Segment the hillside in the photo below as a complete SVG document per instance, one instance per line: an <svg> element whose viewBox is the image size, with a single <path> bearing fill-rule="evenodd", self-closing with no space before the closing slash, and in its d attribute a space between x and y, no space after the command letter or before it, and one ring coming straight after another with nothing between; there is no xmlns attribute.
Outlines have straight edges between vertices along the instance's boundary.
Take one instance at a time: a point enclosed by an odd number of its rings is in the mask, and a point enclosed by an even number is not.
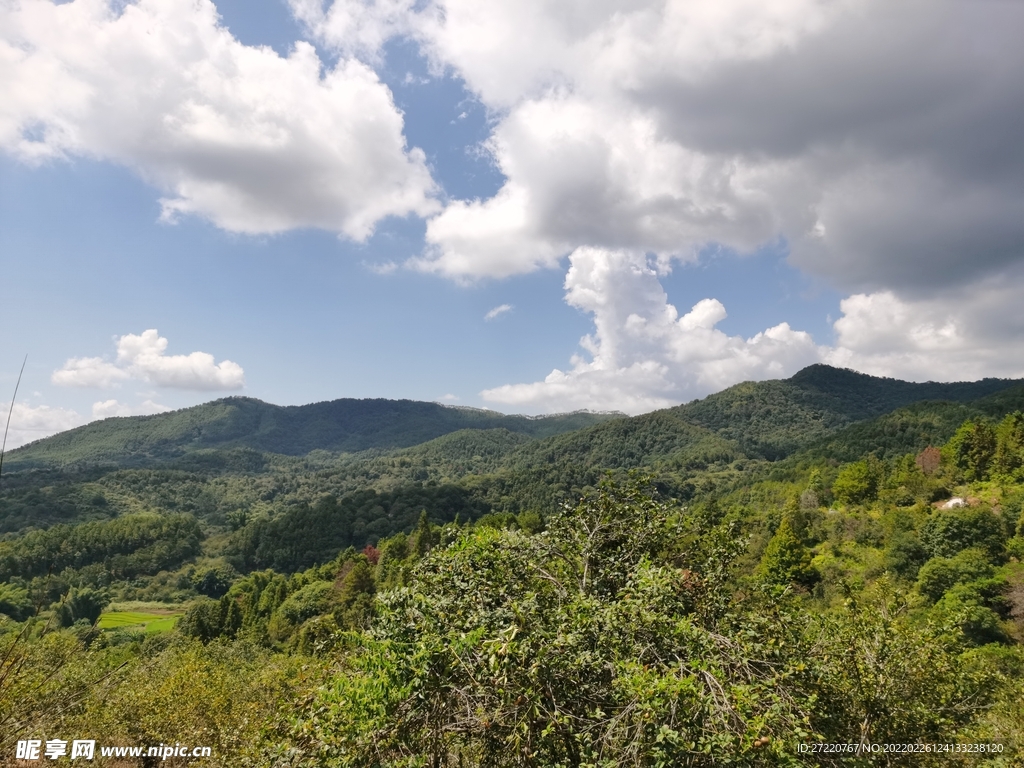
<svg viewBox="0 0 1024 768"><path fill-rule="evenodd" d="M872 437L893 430L892 425L870 426L868 422L917 403L933 403L930 409L950 412L941 429L935 430L933 442L944 442L961 421L971 415L985 414L995 417L1024 405L1020 380L985 379L977 382L945 383L915 383L871 376L820 364L807 367L789 379L741 383L703 399L627 419L615 419L519 447L508 453L503 464L506 469L560 465L569 469L704 466L708 463L745 457L775 461L812 446L822 445L826 438L862 422L865 426L851 433L859 443L849 448L857 455L869 450Z"/></svg>
<svg viewBox="0 0 1024 768"><path fill-rule="evenodd" d="M245 448L267 453L301 456L316 450L347 453L376 449L393 449L413 446L464 429L503 429L537 439L585 427L618 415L581 412L541 417L509 416L490 411L405 400L368 399L344 399L301 406L276 406L252 398L232 397L164 414L105 419L33 443L10 453L6 460L11 470L32 466L106 463L122 466L136 466L175 459L195 450Z"/></svg>
<svg viewBox="0 0 1024 768"><path fill-rule="evenodd" d="M682 420L708 429L726 439L735 441L747 455L772 460L781 458L855 422L871 419L921 401L971 402L1024 384L1021 380L986 379L975 382L940 383L914 383L868 375L820 364L807 367L787 380L742 383L706 398L670 409Z"/></svg>
<svg viewBox="0 0 1024 768"><path fill-rule="evenodd" d="M345 748L360 756L353 765L406 765L464 722L471 703L470 738L451 741L462 765L478 764L497 727L512 735L528 719L538 740L550 731L545 706L571 713L579 735L606 728L632 756L642 738L664 765L710 766L722 761L691 761L696 743L709 753L731 743L739 765L800 765L807 732L838 741L870 724L873 743L993 744L1014 758L1024 750L1024 387L1012 382L916 386L819 369L785 381L743 384L696 403L538 438L512 427L462 428L412 446L341 453L318 449L294 457L251 447L282 444L281 423L248 425L230 413L187 443L179 420L133 420L137 450L120 466L79 463L22 469L5 477L0 500L0 634L26 639L34 655L15 658L13 680L40 701L40 709L91 727L105 718L156 723L150 742L251 728L243 743L263 745L243 765L272 765L282 753L308 758L288 764L321 768ZM324 445L329 434L362 446L374 421L365 411L342 432L337 419L306 444ZM506 766L579 765L553 741L545 762L525 759ZM71 671L45 689L57 648ZM64 711L67 682L82 681L76 705ZM975 765L942 753L923 765ZM396 442L421 434L396 426Z"/></svg>
<svg viewBox="0 0 1024 768"><path fill-rule="evenodd" d="M852 461L865 454L886 458L944 443L965 419L983 415L995 419L1024 407L1023 383L1003 380L948 384L914 384L813 365L787 380L740 384L698 401L630 418L588 412L533 418L409 401L343 400L296 407L275 406L246 398L229 398L167 414L105 420L31 444L8 455L0 498L0 534L142 513L192 514L214 530L224 530L231 520L277 519L295 505L315 504L327 493L339 499L371 492L382 496L353 506L353 544L408 529L423 508L436 520L451 520L457 514L514 513L555 508L596 486L607 470L645 469L654 472L665 492L686 499L708 483L742 484L757 467L783 474L808 463ZM424 495L421 485L439 489Z"/></svg>
<svg viewBox="0 0 1024 768"><path fill-rule="evenodd" d="M876 418L854 423L828 436L812 442L800 451L799 455L816 456L843 462L852 461L865 454L872 454L879 458L892 458L901 454L919 451L929 445L941 445L950 439L959 425L968 419L986 417L998 420L1008 413L1024 409L1024 387L1017 386L969 402L923 401L900 408Z"/></svg>

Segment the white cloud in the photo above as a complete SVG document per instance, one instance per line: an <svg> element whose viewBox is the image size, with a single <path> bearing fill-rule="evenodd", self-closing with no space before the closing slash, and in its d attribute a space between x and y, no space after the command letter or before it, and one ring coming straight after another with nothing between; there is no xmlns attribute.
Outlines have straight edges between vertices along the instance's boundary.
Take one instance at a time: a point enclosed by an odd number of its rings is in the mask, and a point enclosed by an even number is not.
<svg viewBox="0 0 1024 768"><path fill-rule="evenodd" d="M126 370L100 357L70 358L61 369L54 371L51 377L52 383L63 386L87 387L105 389L118 386L122 382L131 378L131 374Z"/></svg>
<svg viewBox="0 0 1024 768"><path fill-rule="evenodd" d="M806 332L794 331L785 322L748 338L728 335L715 326L727 316L724 306L715 299L704 299L682 316L668 301L655 268L643 253L632 251L579 248L571 256L571 265L565 282L567 303L594 316L595 332L580 341L587 355L574 356L569 371L554 370L541 382L500 386L480 393L485 400L534 411L558 412L584 408L639 413L673 405L711 393L742 380L784 377L821 358L822 352Z"/></svg>
<svg viewBox="0 0 1024 768"><path fill-rule="evenodd" d="M123 417L141 415L149 415L166 412L172 410L167 406L156 403L152 400L147 400L136 406L119 402L115 399L97 402L92 405L92 419L96 420L114 417Z"/></svg>
<svg viewBox="0 0 1024 768"><path fill-rule="evenodd" d="M502 304L495 307L486 313L484 317L485 321L493 320L501 315L511 311L514 307L510 304Z"/></svg>
<svg viewBox="0 0 1024 768"><path fill-rule="evenodd" d="M1024 259L1024 148L1018 132L1024 118L1024 51L1017 31L1024 26L1024 4L990 0L966 4L952 0L721 0L710 4L681 0L528 0L494 3L459 0L337 2L300 1L317 13L302 16L323 42L345 51L351 28L367 50L394 34L415 38L436 66L457 73L491 112L494 128L486 147L507 179L489 200L452 200L427 224L427 249L410 265L463 281L556 267L572 252L566 284L569 302L593 314L597 330L582 344L591 356L536 383L501 387L484 393L491 401L540 407L609 406L633 412L704 393L746 377L773 375L813 356L868 371L915 378L963 378L1020 374L1021 336L1004 333L992 314L1020 315L1007 285L1024 286L1016 276ZM687 329L637 254L652 253L660 264L693 259L702 246L715 243L745 254L775 241L789 244L791 263L847 293L834 346L811 352L809 338L783 325L744 340L714 329L724 310L714 299L693 308ZM585 278L587 260L624 278L620 287ZM629 269L612 257L590 258L591 253L632 253Z"/></svg>
<svg viewBox="0 0 1024 768"><path fill-rule="evenodd" d="M241 389L244 385L244 371L238 364L227 360L217 363L212 355L204 352L194 352L188 355L165 355L169 340L159 335L156 329L149 329L140 335L128 334L119 338L117 346L117 361L141 379L157 386L194 390L230 390Z"/></svg>
<svg viewBox="0 0 1024 768"><path fill-rule="evenodd" d="M1020 298L1024 293L1024 269L1016 269L1010 273L983 280L973 285L916 298L902 298L889 291L854 295L842 301L843 316L836 322L837 344L825 357L827 362L877 375L913 380L965 381L987 377L1024 378L1024 316L1020 311Z"/></svg>
<svg viewBox="0 0 1024 768"><path fill-rule="evenodd" d="M354 39L368 51L395 34L413 37L438 66L459 74L496 118L488 147L507 180L500 192L487 200L453 200L427 227L428 250L413 265L459 279L500 277L554 266L577 246L641 250L688 259L702 244L717 243L745 252L781 238L791 245L793 262L851 292L946 287L1000 271L1024 258L1024 155L1017 128L1024 119L1024 51L1016 33L1024 24L1024 4L990 0L966 4L952 0L836 0L720 0L711 4L678 0L534 0L494 3L461 0L334 2L291 0L323 43L351 51Z"/></svg>
<svg viewBox="0 0 1024 768"><path fill-rule="evenodd" d="M579 243L611 248L631 248L691 258L698 245L714 240L748 251L776 234L777 229L767 196L756 185L758 171L733 158L709 157L660 138L658 125L645 115L615 113L572 95L539 99L518 105L497 128L490 144L498 164L509 180L496 197L483 201L454 201L427 225L428 252L414 265L454 277L502 277L557 264L561 256Z"/></svg>
<svg viewBox="0 0 1024 768"><path fill-rule="evenodd" d="M440 397L439 401L443 403L449 403L456 402L460 400L460 398L453 394L449 393Z"/></svg>
<svg viewBox="0 0 1024 768"><path fill-rule="evenodd" d="M34 406L26 402L16 403L12 411L5 449L10 450L61 431L82 425L86 420L73 410L42 405ZM10 408L10 402L0 404L0 410L5 421Z"/></svg>
<svg viewBox="0 0 1024 768"><path fill-rule="evenodd" d="M319 39L330 42L331 46L349 56L358 56L375 62L379 61L381 49L388 39L396 35L410 33L415 16L414 12L415 0L377 0L350 2L334 2L325 7L323 0L288 0L295 17L306 25ZM411 76L407 75L407 81L411 81Z"/></svg>
<svg viewBox="0 0 1024 768"><path fill-rule="evenodd" d="M182 214L197 214L228 230L245 233L274 233L297 227L319 227L359 240L367 237L381 217L429 214L437 209L433 184L422 150L406 148L402 118L387 88L367 65L347 58L325 72L312 46L300 41L287 59L267 47L242 46L221 24L211 0L141 0L126 4L112 0L77 0L58 4L44 0L0 1L0 146L26 162L73 156L100 157L129 167L163 191L163 217L169 221Z"/></svg>
<svg viewBox="0 0 1024 768"><path fill-rule="evenodd" d="M118 339L116 364L100 358L73 358L68 360L62 368L51 375L54 385L105 388L127 379L137 379L161 387L198 391L233 390L241 389L245 384L243 368L229 359L218 363L210 353L196 352L186 355L166 355L168 340L159 336L157 329L149 329L140 335L126 334Z"/></svg>
<svg viewBox="0 0 1024 768"><path fill-rule="evenodd" d="M583 353L572 357L569 370L554 370L542 381L499 386L480 393L485 400L535 412L558 412L583 408L641 413L709 395L741 381L783 378L816 361L873 374L915 381L967 381L985 377L1024 378L1024 315L1019 310L1020 297L1024 294L1024 267L966 286L914 298L902 298L890 291L856 294L841 301L842 316L834 323L835 345L816 345L808 334L783 323L749 337L730 336L716 327L726 316L726 308L716 299L706 298L681 317L661 287L656 261L638 252L582 248L573 253L565 283L567 303L593 316L594 332L580 340Z"/></svg>
<svg viewBox="0 0 1024 768"><path fill-rule="evenodd" d="M386 262L364 263L364 266L371 272L378 275L385 276L392 274L399 268L399 263L392 261L384 261Z"/></svg>

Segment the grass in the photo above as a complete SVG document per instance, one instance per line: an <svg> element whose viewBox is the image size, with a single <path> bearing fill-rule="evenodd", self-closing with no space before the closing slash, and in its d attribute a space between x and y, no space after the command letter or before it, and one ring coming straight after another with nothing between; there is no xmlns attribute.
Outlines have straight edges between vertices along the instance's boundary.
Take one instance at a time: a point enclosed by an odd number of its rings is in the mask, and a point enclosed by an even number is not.
<svg viewBox="0 0 1024 768"><path fill-rule="evenodd" d="M148 634L170 631L184 612L180 610L167 609L156 612L130 611L114 611L105 613L100 616L97 626L104 630L117 630L122 629L141 630Z"/></svg>

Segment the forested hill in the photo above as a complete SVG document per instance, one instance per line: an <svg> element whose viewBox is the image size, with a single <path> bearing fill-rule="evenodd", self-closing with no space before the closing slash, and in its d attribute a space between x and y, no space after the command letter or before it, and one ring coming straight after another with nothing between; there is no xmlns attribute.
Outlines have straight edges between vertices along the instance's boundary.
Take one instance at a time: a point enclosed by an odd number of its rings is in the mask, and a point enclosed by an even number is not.
<svg viewBox="0 0 1024 768"><path fill-rule="evenodd" d="M253 398L231 397L164 414L105 419L41 440L10 453L6 461L11 470L32 466L89 463L109 463L131 466L174 459L194 450L245 448L261 452L297 456L316 450L343 452L410 447L459 430L499 428L538 439L586 427L622 415L581 412L540 417L510 416L491 411L406 400L368 399L343 399L300 406L276 406Z"/></svg>
<svg viewBox="0 0 1024 768"><path fill-rule="evenodd" d="M912 405L930 403L925 410L949 410L948 417L928 433L936 442L944 442L963 419L979 410L995 417L1020 406L1023 381L992 379L961 383L913 383L867 375L823 365L812 365L787 380L744 382L700 400L627 419L619 419L518 447L507 456L506 465L535 468L524 482L537 484L539 471L551 475L610 468L698 466L743 457L775 461L846 432L857 424L855 455L872 450L865 442L895 429L906 432L907 415L889 420L904 425L876 424L876 420Z"/></svg>
<svg viewBox="0 0 1024 768"><path fill-rule="evenodd" d="M580 412L540 417L510 416L491 411L405 400L343 399L300 406L277 406L251 398L231 397L165 414L103 420L41 440L10 453L6 465L13 471L32 467L104 464L126 467L151 465L184 458L196 451L246 449L264 454L304 456L317 449L337 453L409 448L463 430L502 430L541 442L530 448L521 447L516 463L581 461L585 466L643 466L681 452L719 453L732 447L748 457L777 460L815 443L852 424L877 417L921 401L973 402L999 392L1024 385L1024 381L994 379L955 383L915 383L876 377L819 364L808 367L786 380L741 383L703 399L628 420L617 414ZM520 443L507 443L508 451Z"/></svg>
<svg viewBox="0 0 1024 768"><path fill-rule="evenodd" d="M977 744L988 753L922 755L921 766L1018 766L1024 750L1024 382L989 380L964 384L913 384L815 365L786 380L741 384L699 401L630 418L581 413L535 419L407 401L347 400L288 408L237 397L158 416L106 420L19 449L5 465L0 495L0 639L8 648L0 711L15 725L0 732L0 754L24 733L95 733L115 743L213 743L217 766L327 765L692 765L807 765L801 744L846 743L852 733L865 744ZM822 753L816 765L874 765L870 759Z"/></svg>
<svg viewBox="0 0 1024 768"><path fill-rule="evenodd" d="M708 397L669 410L675 417L690 424L703 427L723 438L734 441L748 455L774 460L790 454L852 423L874 418L920 401L972 402L1001 391L1024 385L1024 380L990 379L973 382L938 383L934 382L916 383L872 376L816 363L786 380L742 383Z"/></svg>

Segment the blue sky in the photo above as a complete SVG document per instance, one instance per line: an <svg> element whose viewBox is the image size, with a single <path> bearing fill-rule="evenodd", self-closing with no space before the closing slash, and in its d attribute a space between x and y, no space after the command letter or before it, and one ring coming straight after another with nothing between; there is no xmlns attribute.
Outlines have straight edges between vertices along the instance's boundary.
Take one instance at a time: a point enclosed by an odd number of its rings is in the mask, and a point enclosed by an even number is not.
<svg viewBox="0 0 1024 768"><path fill-rule="evenodd" d="M1011 126L1022 56L992 16L939 3L934 14L912 3L899 12L866 0L852 14L807 3L686 3L671 1L625 4L621 11L541 0L480 8L462 0L323 4L314 0L222 0L216 3L148 0L108 7L102 0L0 4L0 49L10 63L0 91L0 248L3 285L0 386L11 391L22 357L29 356L11 437L15 445L98 417L154 412L237 393L287 405L344 397L408 398L532 413L588 408L636 413L699 397L742 380L786 376L815 361L917 380L1024 376L1018 297L1024 237L1024 182ZM966 38L982 35L993 54L980 60ZM985 136L986 153L971 147L966 135ZM980 79L990 85L983 98L971 93Z"/></svg>

